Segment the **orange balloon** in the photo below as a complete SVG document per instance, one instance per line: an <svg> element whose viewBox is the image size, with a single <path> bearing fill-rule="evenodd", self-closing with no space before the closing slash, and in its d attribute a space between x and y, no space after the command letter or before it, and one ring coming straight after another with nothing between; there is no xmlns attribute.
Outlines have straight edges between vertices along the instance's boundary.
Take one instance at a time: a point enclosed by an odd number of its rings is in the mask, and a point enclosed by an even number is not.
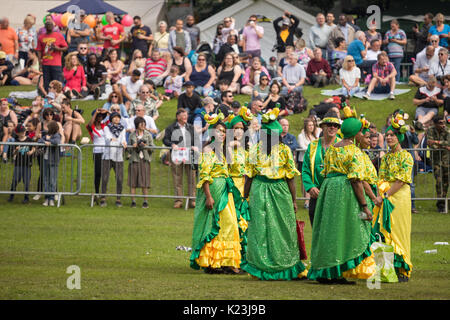
<svg viewBox="0 0 450 320"><path fill-rule="evenodd" d="M83 21L85 23L91 28L94 28L96 25L96 20L94 16L92 15L88 15L88 17L87 15Z"/></svg>
<svg viewBox="0 0 450 320"><path fill-rule="evenodd" d="M73 14L72 14L68 12L67 12L63 14L61 18L61 23L63 27L67 27L67 26L69 22L73 17Z"/></svg>

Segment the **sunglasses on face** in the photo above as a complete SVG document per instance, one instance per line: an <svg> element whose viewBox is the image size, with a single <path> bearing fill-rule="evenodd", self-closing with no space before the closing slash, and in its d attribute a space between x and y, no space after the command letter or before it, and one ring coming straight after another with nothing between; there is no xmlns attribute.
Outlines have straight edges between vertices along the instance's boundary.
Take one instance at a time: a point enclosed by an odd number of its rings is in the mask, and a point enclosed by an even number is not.
<svg viewBox="0 0 450 320"><path fill-rule="evenodd" d="M338 124L332 123L326 124L327 127L339 128L340 126Z"/></svg>
<svg viewBox="0 0 450 320"><path fill-rule="evenodd" d="M50 113L46 114L46 116L54 116L54 114L53 113Z"/></svg>
<svg viewBox="0 0 450 320"><path fill-rule="evenodd" d="M79 50L87 50L87 47L80 47Z"/></svg>
<svg viewBox="0 0 450 320"><path fill-rule="evenodd" d="M140 92L143 94L149 94L149 91L142 91L144 92Z"/></svg>
<svg viewBox="0 0 450 320"><path fill-rule="evenodd" d="M439 41L435 40L432 40L431 43L437 43Z"/></svg>
<svg viewBox="0 0 450 320"><path fill-rule="evenodd" d="M113 95L110 97L114 98L118 98L118 96L117 95Z"/></svg>
<svg viewBox="0 0 450 320"><path fill-rule="evenodd" d="M206 59L197 59L197 61L206 61Z"/></svg>
<svg viewBox="0 0 450 320"><path fill-rule="evenodd" d="M262 81L268 81L268 78L261 78Z"/></svg>

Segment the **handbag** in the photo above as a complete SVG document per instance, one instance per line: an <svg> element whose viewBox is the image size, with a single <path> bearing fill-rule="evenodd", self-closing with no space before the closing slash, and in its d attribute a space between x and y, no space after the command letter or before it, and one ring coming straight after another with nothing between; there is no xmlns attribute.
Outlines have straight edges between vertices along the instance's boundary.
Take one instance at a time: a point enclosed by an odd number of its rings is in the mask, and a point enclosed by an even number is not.
<svg viewBox="0 0 450 320"><path fill-rule="evenodd" d="M304 235L304 230L305 222L303 221L297 220L296 223L297 227L298 243L299 250L300 256L300 260L304 260L308 259L306 250L305 246Z"/></svg>

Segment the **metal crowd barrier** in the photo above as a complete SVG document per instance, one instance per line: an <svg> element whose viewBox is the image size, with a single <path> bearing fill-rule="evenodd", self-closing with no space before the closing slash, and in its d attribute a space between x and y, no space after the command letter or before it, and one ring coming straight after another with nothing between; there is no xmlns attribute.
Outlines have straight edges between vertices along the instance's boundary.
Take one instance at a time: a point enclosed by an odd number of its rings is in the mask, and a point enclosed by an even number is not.
<svg viewBox="0 0 450 320"><path fill-rule="evenodd" d="M89 144L80 146L68 144L59 145L60 155L56 192L45 192L42 177L45 145L37 143L6 142L0 144L7 148L7 162L0 162L0 194L13 195L57 195L57 205L64 204L64 196L85 196L90 197L90 205L93 206L96 198L126 197L179 199L184 202L187 210L189 201L196 199L188 196L187 187L187 176L183 171L183 196L175 196L174 184L170 165L162 163L161 153L167 153L166 160L169 161L169 147L145 147L152 150L152 159L150 163L150 186L148 195L140 194L141 190L137 189L136 195L132 195L128 183L128 170L129 162L128 157L122 146L101 146ZM448 159L444 165L442 155L447 150L436 150L428 148L419 148L417 149L406 149L414 154L416 159L421 160L414 162L412 193L412 201L443 201L445 205L445 211L448 212L448 201L447 193L437 194L437 189L444 190L450 179L448 170L443 170L449 167ZM104 161L97 162L97 169L95 170L94 148L120 148L123 153L123 167L122 192L116 192L116 175L114 169L104 173ZM369 153L374 165L379 168L382 152L387 153L386 149L364 150ZM33 148L35 150L30 163L19 163L26 158L18 157L18 152L27 152ZM302 188L297 188L297 200L308 200L302 192ZM102 177L107 173L109 178L102 191ZM438 181L433 173L436 168L441 168ZM95 172L99 175L96 188ZM194 178L194 189L197 182L197 173ZM17 169L26 165L30 167L21 170ZM16 187L13 181L21 179ZM302 185L301 179L297 179L297 185ZM305 151L297 148L296 153ZM447 173L447 179L442 175ZM433 171L433 163L436 167Z"/></svg>

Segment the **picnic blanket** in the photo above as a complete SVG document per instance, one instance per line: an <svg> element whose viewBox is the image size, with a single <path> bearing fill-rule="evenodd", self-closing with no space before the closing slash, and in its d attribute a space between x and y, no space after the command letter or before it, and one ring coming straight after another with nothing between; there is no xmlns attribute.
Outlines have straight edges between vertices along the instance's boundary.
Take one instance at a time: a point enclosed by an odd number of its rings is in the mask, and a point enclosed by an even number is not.
<svg viewBox="0 0 450 320"><path fill-rule="evenodd" d="M383 100L388 99L389 94L388 93L384 94L371 93L369 101L370 100L376 100L380 101ZM337 88L339 89L329 90L323 90L322 89L321 94L327 96L334 96L342 94L341 88ZM404 94L410 91L412 89L396 89L395 88L394 93L395 96L399 95ZM362 99L366 91L366 88L361 88L359 92L355 93L354 96L355 97Z"/></svg>

